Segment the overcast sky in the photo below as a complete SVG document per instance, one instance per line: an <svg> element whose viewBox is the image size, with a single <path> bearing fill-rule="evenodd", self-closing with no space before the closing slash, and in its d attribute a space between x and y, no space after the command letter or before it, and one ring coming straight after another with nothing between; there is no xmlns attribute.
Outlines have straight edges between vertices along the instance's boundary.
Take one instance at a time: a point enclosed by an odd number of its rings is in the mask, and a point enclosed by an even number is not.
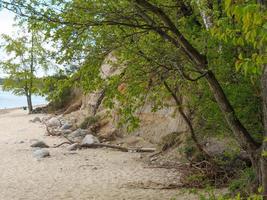
<svg viewBox="0 0 267 200"><path fill-rule="evenodd" d="M11 33L15 31L14 27L12 27L12 25L14 22L14 17L15 15L9 11L5 9L1 10L0 11L0 33L3 34L3 33L8 34L13 34Z"/></svg>
<svg viewBox="0 0 267 200"><path fill-rule="evenodd" d="M4 34L13 35L16 31L15 27L11 26L14 24L14 19L15 15L11 12L5 9L1 9L0 12L0 34ZM0 52L0 58L1 60L4 56L4 53L2 52ZM0 77L4 76L3 75L2 71L0 69ZM2 51L1 49L0 51Z"/></svg>
<svg viewBox="0 0 267 200"><path fill-rule="evenodd" d="M16 31L17 33L18 28L17 28L12 25L15 23L14 16L15 18L15 14L10 11L9 11L5 9L0 9L0 35L3 34L7 34L11 36L16 36ZM44 71L40 70L37 71L37 76L42 76L48 73L49 74L53 74L54 72L54 70L49 70L49 71L45 73ZM4 52L0 48L0 60L6 58L6 56ZM0 70L0 77L5 77L6 75ZM0 42L1 44L1 40L0 38Z"/></svg>

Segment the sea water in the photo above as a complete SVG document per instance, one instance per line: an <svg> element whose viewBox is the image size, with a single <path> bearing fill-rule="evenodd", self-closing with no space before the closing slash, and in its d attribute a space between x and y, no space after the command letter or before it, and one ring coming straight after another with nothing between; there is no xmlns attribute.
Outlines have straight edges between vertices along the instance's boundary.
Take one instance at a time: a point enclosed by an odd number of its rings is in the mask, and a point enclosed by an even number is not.
<svg viewBox="0 0 267 200"><path fill-rule="evenodd" d="M0 87L0 109L10 108L14 108L27 106L27 103L26 96L17 96L13 94L9 91L2 91L1 86ZM36 105L42 105L47 103L47 102L44 97L32 95L32 102L33 106Z"/></svg>

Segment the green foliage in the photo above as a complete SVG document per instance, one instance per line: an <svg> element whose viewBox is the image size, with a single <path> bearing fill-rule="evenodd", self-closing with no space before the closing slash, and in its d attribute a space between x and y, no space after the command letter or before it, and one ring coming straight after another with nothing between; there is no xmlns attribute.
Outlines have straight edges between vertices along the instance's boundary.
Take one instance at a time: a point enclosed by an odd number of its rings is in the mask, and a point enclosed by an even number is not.
<svg viewBox="0 0 267 200"><path fill-rule="evenodd" d="M235 194L239 193L243 195L241 196L250 196L248 195L252 192L250 188L251 188L251 183L253 183L254 182L256 177L255 178L255 173L252 168L245 168L241 173L238 179L234 180L229 184L229 188L230 192L234 193Z"/></svg>
<svg viewBox="0 0 267 200"><path fill-rule="evenodd" d="M85 129L86 129L90 126L96 124L99 120L99 116L88 116L90 117L86 117L83 122L79 125L80 128Z"/></svg>
<svg viewBox="0 0 267 200"><path fill-rule="evenodd" d="M71 82L67 76L62 73L64 72L60 72L56 75L43 78L42 86L41 91L42 94L46 95L47 100L49 101L52 108L54 110L60 109L66 106L67 103L71 100L72 96L71 94L72 86Z"/></svg>
<svg viewBox="0 0 267 200"><path fill-rule="evenodd" d="M246 74L258 75L261 74L262 66L267 63L266 51L267 37L267 27L266 18L267 14L266 10L259 4L254 1L241 1L237 3L231 0L226 0L224 8L226 12L226 16L219 19L216 23L217 26L212 29L212 34L222 42L234 45L237 47L238 58L236 61L236 68L238 71L241 70Z"/></svg>
<svg viewBox="0 0 267 200"><path fill-rule="evenodd" d="M7 55L7 59L0 61L0 66L4 72L8 75L5 79L3 83L3 89L11 91L16 95L23 95L27 97L28 107L30 113L32 110L31 94L40 94L40 80L37 76L37 72L41 69L46 71L48 67L48 63L45 57L47 52L42 45L42 38L39 31L35 30L32 23L26 23L27 28L28 28L27 32L22 29L22 31L18 33L18 36L13 38L7 35L2 35L2 39L4 40L4 44L1 46Z"/></svg>
<svg viewBox="0 0 267 200"><path fill-rule="evenodd" d="M51 77L45 80L43 93L48 94L49 100L65 100L69 94L70 88L77 86L82 87L85 92L90 92L105 88L105 94L104 105L109 108L117 108L120 116L120 125L128 127L129 132L138 127L139 122L138 113L146 106L146 102L150 102L152 111L157 111L174 105L171 94L163 83L168 84L177 96L182 96L182 108L187 111L194 124L199 138L214 136L229 137L231 132L214 97L214 93L205 80L205 72L199 71L188 52L177 46L173 40L179 41L180 39L161 17L147 9L141 8L136 1L130 1L118 0L114 1L98 0L93 1L77 0L66 1L58 0L49 1L45 6L41 0L33 1L20 1L16 5L8 4L9 9L15 9L21 3L20 12L38 19L38 28L45 32L47 38L54 42L56 50L53 55L58 63L70 66L78 66L76 70L61 74L57 77ZM234 108L238 117L255 139L261 142L263 130L259 80L262 71L262 67L266 62L266 43L267 37L266 10L253 1L237 1L227 0L220 4L221 1L195 1L150 0L149 2L158 7L166 14L183 35L196 50L206 57L209 69L213 71ZM101 66L111 51L116 58L116 63L108 63L121 71L119 74L103 78L99 73L102 71ZM208 30L205 25L205 15L212 19L212 27ZM17 55L24 51L24 47L16 43ZM205 177L196 175L191 177L204 181ZM235 188L242 187L241 183L237 181L232 187ZM159 30L165 32L164 37ZM192 150L188 148L188 154ZM198 81L188 81L194 79Z"/></svg>

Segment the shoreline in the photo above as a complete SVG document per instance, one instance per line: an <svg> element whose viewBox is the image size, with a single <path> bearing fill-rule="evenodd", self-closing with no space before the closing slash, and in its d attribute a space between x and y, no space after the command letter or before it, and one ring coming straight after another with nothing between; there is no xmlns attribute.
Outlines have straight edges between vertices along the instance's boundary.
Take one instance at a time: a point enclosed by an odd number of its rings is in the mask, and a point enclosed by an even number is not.
<svg viewBox="0 0 267 200"><path fill-rule="evenodd" d="M22 111L24 106L20 106L22 107L7 108L0 108L0 114L6 114L12 111L19 110L21 109ZM39 107L43 107L49 105L47 104L39 104L41 105L37 105L33 106L34 109Z"/></svg>

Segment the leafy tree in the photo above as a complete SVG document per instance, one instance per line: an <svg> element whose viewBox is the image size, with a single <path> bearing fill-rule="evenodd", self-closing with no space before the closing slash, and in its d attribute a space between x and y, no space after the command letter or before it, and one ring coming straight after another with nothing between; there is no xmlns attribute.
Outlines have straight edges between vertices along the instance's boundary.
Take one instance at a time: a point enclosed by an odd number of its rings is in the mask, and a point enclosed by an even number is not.
<svg viewBox="0 0 267 200"><path fill-rule="evenodd" d="M40 84L37 76L37 72L39 68L46 69L47 67L47 63L45 59L46 51L42 45L42 38L37 31L32 29L27 33L24 31L23 35L15 38L13 38L7 35L1 35L5 43L2 47L9 57L5 60L1 61L1 66L4 71L8 76L4 81L3 88L5 90L11 90L14 94L18 95L22 95L26 96L27 100L29 114L33 111L32 100L32 94L39 93L39 88Z"/></svg>
<svg viewBox="0 0 267 200"><path fill-rule="evenodd" d="M78 72L82 85L89 91L105 85L106 89L106 105L113 107L115 98L122 102L121 114L126 116L124 123L131 122L135 124L136 120L133 114L148 96L155 101L155 108L165 106L162 97L170 95L163 82L174 87L178 85L182 96L189 96L192 101L187 107L191 108L195 111L205 111L199 121L204 121L207 128L211 127L214 131L218 126L222 132L229 131L223 124L227 123L230 130L242 149L249 154L254 169L258 176L259 183L263 182L264 192L267 191L265 182L266 172L265 168L260 169L261 152L262 144L262 125L259 119L263 112L259 108L258 104L260 96L256 91L267 93L259 88L259 81L265 64L266 30L266 9L254 1L236 1L227 0L224 5L221 1L211 1L135 0L117 0L111 1L101 0L91 1L75 0L66 2L61 0L48 2L40 1L25 1L17 2L2 1L5 7L16 12L22 17L32 17L40 22L44 22L43 27L47 32L47 36L53 38L55 42L59 42L63 56L59 55L64 62L82 61L82 65ZM122 68L123 74L108 78L108 84L98 79L99 67L104 56L114 49L121 64L128 67ZM121 93L117 89L122 82L126 82L127 88L125 93ZM252 72L251 79L236 73L236 69L247 73ZM255 116L255 120L251 120L251 114Z"/></svg>

